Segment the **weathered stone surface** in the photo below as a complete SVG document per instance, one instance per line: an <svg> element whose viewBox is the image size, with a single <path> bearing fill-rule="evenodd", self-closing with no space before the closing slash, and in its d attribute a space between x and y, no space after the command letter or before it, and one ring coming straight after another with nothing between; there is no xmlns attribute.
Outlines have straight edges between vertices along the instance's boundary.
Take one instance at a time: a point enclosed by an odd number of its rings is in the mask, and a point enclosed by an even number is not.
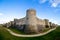
<svg viewBox="0 0 60 40"><path fill-rule="evenodd" d="M13 19L15 20L5 24L7 27L11 27L13 24L13 27L18 28L16 29L22 30L26 33L38 33L43 30L45 29L43 28L52 28L56 27L56 25L50 22L48 21L50 20L45 19L43 20L36 17L36 11L33 9L28 9L26 12L26 16L24 18L18 19Z"/></svg>

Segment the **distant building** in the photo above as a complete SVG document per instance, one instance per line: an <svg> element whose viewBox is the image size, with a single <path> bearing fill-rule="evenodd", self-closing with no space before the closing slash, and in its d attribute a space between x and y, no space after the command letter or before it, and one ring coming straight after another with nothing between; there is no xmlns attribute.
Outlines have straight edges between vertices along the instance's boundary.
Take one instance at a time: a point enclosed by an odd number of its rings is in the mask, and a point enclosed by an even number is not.
<svg viewBox="0 0 60 40"><path fill-rule="evenodd" d="M14 28L15 27L20 30L22 30L26 33L38 33L46 28L51 28L52 27L53 29L53 25L55 28L55 24L52 24L51 21L50 23L48 19L45 19L43 20L36 17L36 11L33 9L28 9L26 12L26 16L24 18L18 19L14 19L14 21L12 21L8 23L7 22L7 27L11 27L12 24Z"/></svg>

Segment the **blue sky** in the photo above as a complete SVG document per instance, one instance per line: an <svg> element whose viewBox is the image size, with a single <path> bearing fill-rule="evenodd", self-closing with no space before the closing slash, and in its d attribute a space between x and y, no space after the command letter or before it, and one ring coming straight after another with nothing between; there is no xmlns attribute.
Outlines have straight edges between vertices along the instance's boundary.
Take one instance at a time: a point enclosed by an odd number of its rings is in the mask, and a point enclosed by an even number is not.
<svg viewBox="0 0 60 40"><path fill-rule="evenodd" d="M26 10L30 8L32 8L36 10L37 17L41 19L50 19L48 20L54 23L59 24L60 24L60 0L0 0L0 24L3 23L5 23L11 21L15 18L19 18L17 19L22 18L26 16Z"/></svg>

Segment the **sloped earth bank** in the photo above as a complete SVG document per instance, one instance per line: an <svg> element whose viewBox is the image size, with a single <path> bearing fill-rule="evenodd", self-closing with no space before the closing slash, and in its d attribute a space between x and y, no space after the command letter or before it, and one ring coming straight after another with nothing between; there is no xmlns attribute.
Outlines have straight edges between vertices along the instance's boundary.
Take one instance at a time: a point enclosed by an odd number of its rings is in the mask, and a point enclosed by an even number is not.
<svg viewBox="0 0 60 40"><path fill-rule="evenodd" d="M60 40L60 27L58 27L53 31L47 34L47 35L35 37L19 37L11 35L4 27L0 27L0 40Z"/></svg>

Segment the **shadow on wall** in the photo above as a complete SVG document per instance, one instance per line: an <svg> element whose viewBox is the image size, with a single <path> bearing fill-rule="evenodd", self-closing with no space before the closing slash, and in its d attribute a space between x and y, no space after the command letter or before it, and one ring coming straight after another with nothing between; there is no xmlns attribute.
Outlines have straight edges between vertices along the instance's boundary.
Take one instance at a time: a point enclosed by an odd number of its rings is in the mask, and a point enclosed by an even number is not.
<svg viewBox="0 0 60 40"><path fill-rule="evenodd" d="M47 28L49 28L49 26L47 25L44 26Z"/></svg>
<svg viewBox="0 0 60 40"><path fill-rule="evenodd" d="M42 25L37 25L38 31L41 32L46 28Z"/></svg>

